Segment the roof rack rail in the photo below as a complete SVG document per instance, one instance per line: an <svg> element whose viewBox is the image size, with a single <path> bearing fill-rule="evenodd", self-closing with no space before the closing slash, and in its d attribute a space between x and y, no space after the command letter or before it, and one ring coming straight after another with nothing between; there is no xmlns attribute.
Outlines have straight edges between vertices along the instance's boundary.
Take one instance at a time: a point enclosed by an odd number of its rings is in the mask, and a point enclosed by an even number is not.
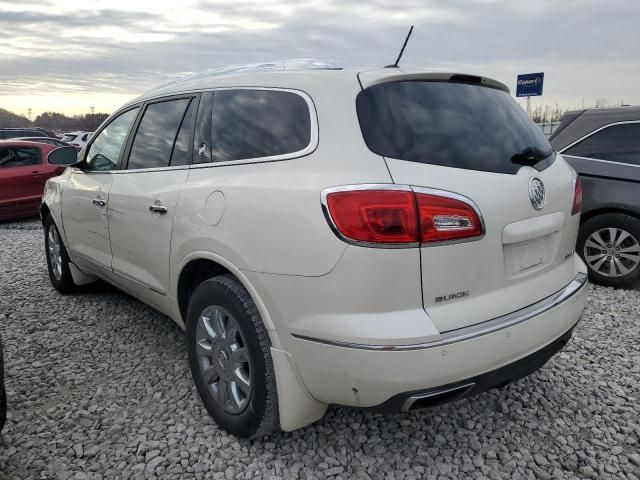
<svg viewBox="0 0 640 480"><path fill-rule="evenodd" d="M188 81L214 76L231 74L245 72L272 71L318 70L341 70L344 68L332 61L328 60L305 58L297 58L260 63L232 65L224 67L208 69L202 72L194 73L183 76L177 79L166 83L147 91L147 93L151 92L173 85Z"/></svg>

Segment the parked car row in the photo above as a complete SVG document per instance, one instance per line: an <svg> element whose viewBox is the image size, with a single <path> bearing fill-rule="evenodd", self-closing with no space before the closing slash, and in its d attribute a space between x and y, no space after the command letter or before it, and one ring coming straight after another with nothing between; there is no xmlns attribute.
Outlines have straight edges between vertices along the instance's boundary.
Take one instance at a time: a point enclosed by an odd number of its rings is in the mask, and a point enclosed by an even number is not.
<svg viewBox="0 0 640 480"><path fill-rule="evenodd" d="M20 137L27 137L50 138L57 138L53 132L41 128L35 127L33 128L0 128L0 140L10 139L14 139Z"/></svg>
<svg viewBox="0 0 640 480"><path fill-rule="evenodd" d="M0 140L6 140L8 139L19 140L40 141L46 143L57 144L58 146L73 145L79 150L83 147L93 132L81 131L77 131L65 133L59 139L53 132L37 127L32 128L0 128Z"/></svg>
<svg viewBox="0 0 640 480"><path fill-rule="evenodd" d="M91 135L92 132L78 131L66 133L62 136L62 141L73 146L77 148L77 150L81 150L86 144Z"/></svg>

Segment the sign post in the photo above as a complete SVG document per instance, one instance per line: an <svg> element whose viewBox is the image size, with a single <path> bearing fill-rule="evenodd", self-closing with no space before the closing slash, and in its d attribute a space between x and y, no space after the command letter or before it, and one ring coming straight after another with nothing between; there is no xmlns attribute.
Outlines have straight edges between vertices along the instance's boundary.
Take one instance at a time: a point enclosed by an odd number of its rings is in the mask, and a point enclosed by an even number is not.
<svg viewBox="0 0 640 480"><path fill-rule="evenodd" d="M523 74L517 76L516 97L527 97L527 113L531 115L531 96L541 96L543 92L544 72L539 73Z"/></svg>

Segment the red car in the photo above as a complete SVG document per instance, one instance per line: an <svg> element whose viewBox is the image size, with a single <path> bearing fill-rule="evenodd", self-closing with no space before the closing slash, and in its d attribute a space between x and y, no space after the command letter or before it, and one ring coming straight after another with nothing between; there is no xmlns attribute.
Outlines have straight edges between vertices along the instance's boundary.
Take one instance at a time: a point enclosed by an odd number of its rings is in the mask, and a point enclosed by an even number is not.
<svg viewBox="0 0 640 480"><path fill-rule="evenodd" d="M6 140L0 142L0 221L22 217L37 216L45 183L51 177L61 174L65 170L64 166L49 165L46 160L48 154L58 146L30 141L18 141Z"/></svg>

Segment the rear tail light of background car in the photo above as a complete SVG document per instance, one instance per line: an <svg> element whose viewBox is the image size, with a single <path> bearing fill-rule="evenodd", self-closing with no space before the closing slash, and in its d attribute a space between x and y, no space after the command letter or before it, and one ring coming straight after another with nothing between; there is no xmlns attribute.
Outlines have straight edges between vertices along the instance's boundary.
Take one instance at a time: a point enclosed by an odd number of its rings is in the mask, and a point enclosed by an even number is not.
<svg viewBox="0 0 640 480"><path fill-rule="evenodd" d="M580 178L576 173L574 184L574 194L573 199L572 210L571 214L574 215L578 214L582 210L583 200L583 196L582 183Z"/></svg>
<svg viewBox="0 0 640 480"><path fill-rule="evenodd" d="M323 203L327 219L338 235L348 241L376 246L415 246L422 244L469 240L481 236L484 232L479 213L471 201L459 195L441 191L416 189L402 186L365 185L328 189L323 192Z"/></svg>

